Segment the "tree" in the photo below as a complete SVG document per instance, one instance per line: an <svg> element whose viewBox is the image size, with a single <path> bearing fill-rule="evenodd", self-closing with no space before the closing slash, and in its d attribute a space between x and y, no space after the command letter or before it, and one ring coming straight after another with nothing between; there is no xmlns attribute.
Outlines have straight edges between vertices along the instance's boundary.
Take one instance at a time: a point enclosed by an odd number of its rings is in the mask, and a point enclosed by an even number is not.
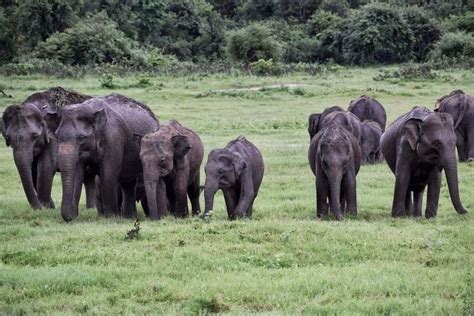
<svg viewBox="0 0 474 316"><path fill-rule="evenodd" d="M281 44L274 38L270 29L263 25L255 22L243 28L233 31L228 32L227 37L227 43L226 50L228 57L234 61L243 62L248 65L249 63L254 62L260 59L273 59L275 62L281 58Z"/></svg>
<svg viewBox="0 0 474 316"><path fill-rule="evenodd" d="M350 64L364 64L387 63L403 62L409 60L412 56L412 50L414 43L414 36L408 25L396 9L388 5L380 3L374 3L362 7L360 11L353 15L344 26L344 31L342 47L343 53L343 62Z"/></svg>

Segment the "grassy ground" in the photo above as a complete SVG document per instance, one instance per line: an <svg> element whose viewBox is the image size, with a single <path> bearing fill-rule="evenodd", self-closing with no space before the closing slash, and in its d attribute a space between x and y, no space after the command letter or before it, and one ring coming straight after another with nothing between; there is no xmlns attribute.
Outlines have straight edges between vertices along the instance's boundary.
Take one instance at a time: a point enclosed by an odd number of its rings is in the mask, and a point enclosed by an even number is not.
<svg viewBox="0 0 474 316"><path fill-rule="evenodd" d="M265 178L254 208L254 219L235 222L227 221L222 194L216 197L215 214L209 223L194 219L175 220L171 217L159 222L150 222L141 214L140 240L125 241L124 237L133 224L131 220L98 218L95 210L87 210L82 206L79 218L70 224L64 223L58 210L30 210L13 163L11 150L1 142L0 151L0 314L45 313L149 313L183 314L212 312L237 314L354 313L455 314L473 313L474 291L473 250L474 234L472 215L458 216L452 206L444 182L442 187L439 213L436 219L391 219L390 214L394 179L386 164L363 166L358 176L359 217L341 222L316 220L314 179L307 163L308 136L306 130L307 115L331 105L347 106L351 100L365 93L375 97L387 108L389 122L415 105L433 106L436 98L458 88L474 94L474 73L467 71L442 72L437 78L426 81L373 81L380 68L367 69L347 69L316 76L300 75L278 78L271 77L193 76L178 78L151 78L151 86L138 88L134 77L115 79L118 86L115 90L101 89L99 79L88 77L80 80L37 77L0 77L0 82L15 99L0 98L0 109L14 102L19 102L35 91L58 85L94 95L104 95L113 91L129 95L150 105L162 122L175 118L200 133L207 152L216 147L221 147L240 134L244 134L262 150L266 165ZM465 207L474 213L474 164L459 164L460 192ZM297 89L227 90L282 84L293 83L304 85ZM55 177L54 200L59 206L61 197L59 177Z"/></svg>

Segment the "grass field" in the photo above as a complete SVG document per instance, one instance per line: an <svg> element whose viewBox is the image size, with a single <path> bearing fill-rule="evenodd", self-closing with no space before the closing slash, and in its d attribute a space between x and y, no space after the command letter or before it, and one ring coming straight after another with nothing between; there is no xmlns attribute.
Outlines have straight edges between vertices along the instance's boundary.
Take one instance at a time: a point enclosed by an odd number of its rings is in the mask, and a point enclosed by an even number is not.
<svg viewBox="0 0 474 316"><path fill-rule="evenodd" d="M306 127L308 114L320 111L331 105L347 106L351 100L365 93L377 98L387 109L389 123L415 105L433 106L436 98L456 88L474 94L474 73L470 71L446 71L429 81L373 81L381 68L350 68L315 76L261 77L224 75L151 78L151 86L139 88L135 77L116 79L118 87L113 90L102 89L98 78L62 79L39 77L0 77L0 82L15 99L0 98L0 110L14 102L20 102L33 92L59 85L97 96L117 91L147 103L162 121L176 119L198 132L204 142L206 153L241 134L245 135L261 149L266 163L265 177L255 205L253 220L227 221L222 194L217 195L214 215L208 223L196 218L182 219L167 218L158 222L149 222L140 210L141 228L139 240L126 241L124 237L134 224L131 220L98 218L96 210L86 210L83 201L78 219L68 224L63 222L58 210L33 210L29 208L9 149L1 142L0 151L0 314L62 313L111 314L202 314L209 313L320 314L324 313L467 314L474 313L473 225L474 199L474 163L459 165L460 191L464 206L471 212L465 216L458 216L451 204L444 180L437 219L392 219L390 215L394 178L385 163L362 167L357 179L359 217L341 222L316 220L314 179L307 162L308 137ZM54 200L58 206L61 200L60 179L58 175L55 179ZM245 89L290 83L302 85L297 88Z"/></svg>

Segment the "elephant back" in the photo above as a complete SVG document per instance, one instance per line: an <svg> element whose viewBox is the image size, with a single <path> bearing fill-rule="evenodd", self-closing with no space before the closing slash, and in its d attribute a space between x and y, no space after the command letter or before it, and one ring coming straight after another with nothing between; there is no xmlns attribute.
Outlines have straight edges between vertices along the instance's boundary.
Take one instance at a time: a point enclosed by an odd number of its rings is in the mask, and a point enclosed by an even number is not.
<svg viewBox="0 0 474 316"><path fill-rule="evenodd" d="M71 90L67 90L61 87L54 87L42 92L35 93L28 97L23 103L23 105L29 104L33 104L39 109L43 111L47 110L49 112L57 112L65 106L72 104L76 104L81 103L93 97Z"/></svg>

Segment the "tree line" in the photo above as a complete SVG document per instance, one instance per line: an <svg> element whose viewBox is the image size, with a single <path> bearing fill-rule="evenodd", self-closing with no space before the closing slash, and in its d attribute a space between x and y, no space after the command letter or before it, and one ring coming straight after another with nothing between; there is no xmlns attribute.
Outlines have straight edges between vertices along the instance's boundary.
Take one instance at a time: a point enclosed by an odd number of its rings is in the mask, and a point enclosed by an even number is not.
<svg viewBox="0 0 474 316"><path fill-rule="evenodd" d="M248 66L256 62L307 63L323 63L330 62L361 65L413 61L422 62L430 60L450 62L472 60L474 53L474 0L392 0L380 1L356 0L90 0L4 0L0 9L0 64L13 64L39 60L75 66L105 64L116 64L143 68L181 61L208 63L227 59Z"/></svg>

